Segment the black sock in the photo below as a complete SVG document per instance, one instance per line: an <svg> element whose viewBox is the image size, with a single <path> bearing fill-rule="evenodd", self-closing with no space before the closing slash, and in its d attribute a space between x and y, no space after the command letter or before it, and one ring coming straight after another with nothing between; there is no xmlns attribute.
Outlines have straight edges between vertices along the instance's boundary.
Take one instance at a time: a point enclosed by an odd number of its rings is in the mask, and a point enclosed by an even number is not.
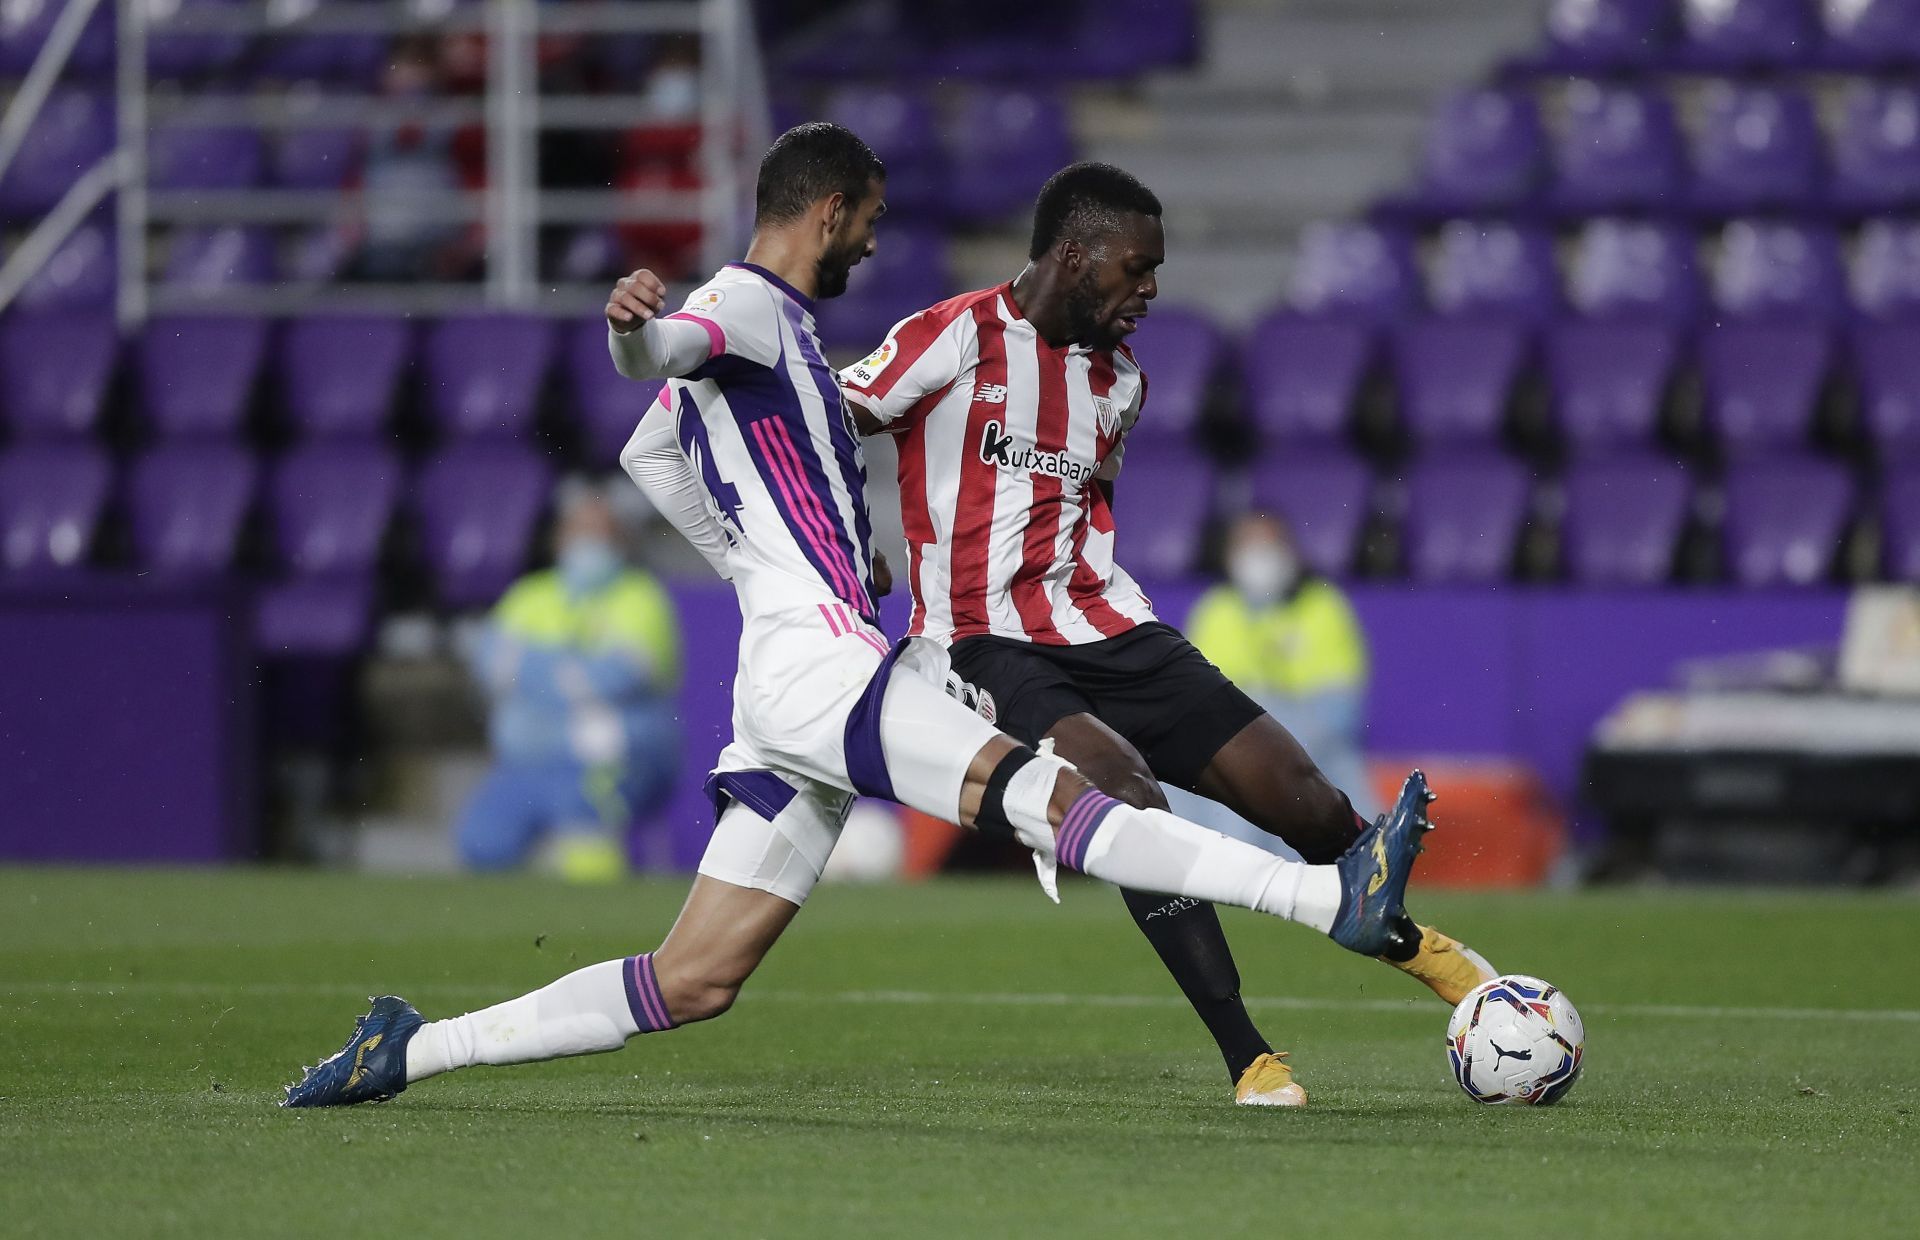
<svg viewBox="0 0 1920 1240"><path fill-rule="evenodd" d="M1232 1080L1236 1081L1259 1055L1271 1052L1271 1047L1254 1025L1239 994L1240 978L1213 905L1188 898L1130 890L1121 890L1129 911L1216 1041Z"/></svg>

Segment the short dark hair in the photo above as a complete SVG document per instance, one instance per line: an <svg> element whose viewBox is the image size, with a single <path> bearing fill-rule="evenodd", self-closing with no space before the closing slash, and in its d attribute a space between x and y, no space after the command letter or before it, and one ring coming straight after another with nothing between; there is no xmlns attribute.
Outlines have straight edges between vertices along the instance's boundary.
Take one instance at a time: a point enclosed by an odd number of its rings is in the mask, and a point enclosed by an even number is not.
<svg viewBox="0 0 1920 1240"><path fill-rule="evenodd" d="M790 129L773 142L760 163L756 189L755 225L780 224L800 217L813 203L838 191L852 204L866 196L871 178L885 179L885 166L878 156L854 133L839 125L826 122L810 122Z"/></svg>
<svg viewBox="0 0 1920 1240"><path fill-rule="evenodd" d="M1121 214L1136 213L1158 218L1162 213L1161 202L1141 181L1118 167L1100 162L1078 162L1059 171L1045 183L1036 202L1029 259L1040 259L1062 236L1087 241L1118 226Z"/></svg>

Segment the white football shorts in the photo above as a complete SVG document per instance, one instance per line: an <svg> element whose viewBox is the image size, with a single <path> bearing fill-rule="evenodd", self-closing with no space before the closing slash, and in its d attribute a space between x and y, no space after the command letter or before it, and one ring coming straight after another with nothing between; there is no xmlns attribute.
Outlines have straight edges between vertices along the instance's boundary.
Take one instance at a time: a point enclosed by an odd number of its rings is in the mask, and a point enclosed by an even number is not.
<svg viewBox="0 0 1920 1240"><path fill-rule="evenodd" d="M945 648L925 638L909 638L893 646L844 603L808 604L746 617L734 687L733 738L706 784L719 818L698 872L735 885L770 892L802 905L831 855L856 793L895 801L948 821L957 821L961 789L973 757L999 732L945 692L949 666Z"/></svg>

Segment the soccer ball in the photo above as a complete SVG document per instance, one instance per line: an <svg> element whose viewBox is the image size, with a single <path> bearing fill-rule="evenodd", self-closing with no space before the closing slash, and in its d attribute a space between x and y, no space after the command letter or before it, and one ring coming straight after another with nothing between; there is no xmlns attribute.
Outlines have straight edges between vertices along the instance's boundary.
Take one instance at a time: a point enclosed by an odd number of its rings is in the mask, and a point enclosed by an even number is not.
<svg viewBox="0 0 1920 1240"><path fill-rule="evenodd" d="M1584 1051L1584 1027L1578 1012L1560 989L1536 977L1506 974L1478 986L1457 1005L1447 1027L1447 1054L1454 1080L1474 1100L1486 1104L1519 1103L1545 1106L1561 1100L1571 1089L1581 1073Z"/></svg>

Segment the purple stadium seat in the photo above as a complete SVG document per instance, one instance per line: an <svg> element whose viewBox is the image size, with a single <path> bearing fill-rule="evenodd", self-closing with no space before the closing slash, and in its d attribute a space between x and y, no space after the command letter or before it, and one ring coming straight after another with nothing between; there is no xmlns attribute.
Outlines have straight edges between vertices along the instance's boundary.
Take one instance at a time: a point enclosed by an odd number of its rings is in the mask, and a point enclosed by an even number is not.
<svg viewBox="0 0 1920 1240"><path fill-rule="evenodd" d="M383 430L391 414L404 371L410 362L414 339L413 325L405 319L370 316L330 317L299 319L289 325L278 347L282 402L293 424L308 436L371 436Z"/></svg>
<svg viewBox="0 0 1920 1240"><path fill-rule="evenodd" d="M1254 467L1252 498L1256 507L1281 514L1292 528L1305 562L1315 570L1332 575L1343 575L1353 567L1371 510L1372 473L1364 461L1352 452L1335 447L1313 446L1272 451Z"/></svg>
<svg viewBox="0 0 1920 1240"><path fill-rule="evenodd" d="M12 3L0 4L0 76L19 77L27 73L65 5L61 0L16 0ZM113 6L102 3L85 26L66 68L65 77L94 78L110 74L114 64Z"/></svg>
<svg viewBox="0 0 1920 1240"><path fill-rule="evenodd" d="M924 95L889 87L847 86L835 91L825 105L825 118L843 125L860 135L886 164L888 209L914 215L939 217L945 210L949 186L948 167L933 109Z"/></svg>
<svg viewBox="0 0 1920 1240"><path fill-rule="evenodd" d="M1104 0L1100 3L1080 5L1079 20L1066 39L1058 42L1037 40L1039 55L1031 62L1030 71L1039 75L1057 63L1075 77L1095 79L1128 79L1156 67L1193 64L1200 52L1201 36L1194 0ZM1026 5L1027 20L1047 6Z"/></svg>
<svg viewBox="0 0 1920 1240"><path fill-rule="evenodd" d="M1728 214L1762 209L1807 207L1817 202L1823 142L1807 100L1799 93L1775 88L1719 82L1707 92L1700 127L1692 149L1693 181L1689 198L1695 207L1711 213Z"/></svg>
<svg viewBox="0 0 1920 1240"><path fill-rule="evenodd" d="M1643 88L1582 80L1572 84L1567 93L1565 119L1554 145L1555 179L1551 195L1554 205L1581 215L1618 209L1671 207L1679 202L1684 167L1683 144L1666 97Z"/></svg>
<svg viewBox="0 0 1920 1240"><path fill-rule="evenodd" d="M1842 120L1833 147L1833 178L1829 193L1830 201L1843 211L1862 211L1908 207L1920 201L1920 91L1909 85L1888 85L1860 82L1848 91Z"/></svg>
<svg viewBox="0 0 1920 1240"><path fill-rule="evenodd" d="M389 35L372 32L299 33L297 24L321 7L310 0L304 5L287 4L289 13L274 36L262 40L251 67L258 77L273 80L318 80L371 85L377 81L388 60L392 41Z"/></svg>
<svg viewBox="0 0 1920 1240"><path fill-rule="evenodd" d="M979 86L972 89L963 102L958 124L952 131L953 171L949 205L957 219L985 223L1028 210L1046 178L1073 160L1073 145L1065 106L1058 97L1028 90Z"/></svg>
<svg viewBox="0 0 1920 1240"><path fill-rule="evenodd" d="M1724 322L1704 326L1697 348L1707 422L1716 432L1724 452L1735 454L1804 444L1810 433L1814 408L1833 360L1834 345L1829 328L1825 324Z"/></svg>
<svg viewBox="0 0 1920 1240"><path fill-rule="evenodd" d="M1566 514L1562 532L1565 567L1569 578L1578 584L1600 586L1656 586L1668 581L1692 500L1692 483L1686 470L1674 461L1650 455L1630 455L1574 463L1566 474Z"/></svg>
<svg viewBox="0 0 1920 1240"><path fill-rule="evenodd" d="M424 381L428 412L443 432L455 436L521 436L530 432L556 348L552 322L540 317L508 314L483 314L444 318L428 329L424 351Z"/></svg>
<svg viewBox="0 0 1920 1240"><path fill-rule="evenodd" d="M80 227L59 246L48 261L23 287L14 305L20 310L88 309L97 311L112 304L117 290L117 249L111 225L91 222Z"/></svg>
<svg viewBox="0 0 1920 1240"><path fill-rule="evenodd" d="M1348 320L1307 318L1285 310L1267 316L1254 327L1241 354L1243 406L1259 429L1285 443L1320 440L1344 439L1358 392L1374 356L1374 333L1368 325Z"/></svg>
<svg viewBox="0 0 1920 1240"><path fill-rule="evenodd" d="M943 232L905 224L890 231L872 258L863 261L852 273L847 294L817 304L815 315L822 338L830 349L865 352L877 347L897 322L946 298L951 292L948 276L947 240Z"/></svg>
<svg viewBox="0 0 1920 1240"><path fill-rule="evenodd" d="M1115 562L1135 576L1164 579L1189 574L1196 569L1216 484L1214 464L1196 449L1159 444L1151 452L1128 453L1116 491Z"/></svg>
<svg viewBox="0 0 1920 1240"><path fill-rule="evenodd" d="M1540 67L1565 72L1624 69L1648 65L1659 58L1674 35L1671 0L1550 0L1546 15L1547 45Z"/></svg>
<svg viewBox="0 0 1920 1240"><path fill-rule="evenodd" d="M580 321L568 329L564 360L574 413L582 427L594 468L612 468L638 422L658 396L665 381L636 382L621 376L612 363L607 346L607 325L604 317L597 315Z"/></svg>
<svg viewBox="0 0 1920 1240"><path fill-rule="evenodd" d="M1911 320L1900 322L1863 322L1852 328L1852 369L1859 388L1862 415L1868 435L1883 457L1920 461L1920 321Z"/></svg>
<svg viewBox="0 0 1920 1240"><path fill-rule="evenodd" d="M527 565L535 527L552 487L552 470L545 458L518 446L496 443L461 444L426 464L418 477L413 502L421 532L425 560L442 604L464 610L492 605Z"/></svg>
<svg viewBox="0 0 1920 1240"><path fill-rule="evenodd" d="M50 442L17 445L0 456L0 570L28 573L75 568L85 563L109 496L112 469L104 453L91 444L80 442Z"/></svg>
<svg viewBox="0 0 1920 1240"><path fill-rule="evenodd" d="M127 498L136 561L147 570L171 574L216 575L232 568L242 528L255 493L259 469L247 449L228 443L164 444L141 458L131 470Z"/></svg>
<svg viewBox="0 0 1920 1240"><path fill-rule="evenodd" d="M1846 468L1833 461L1807 457L1782 457L1749 462L1730 468L1726 478L1726 514L1722 543L1730 576L1736 583L1748 586L1810 585L1826 580L1840 546L1854 503L1854 483Z"/></svg>
<svg viewBox="0 0 1920 1240"><path fill-rule="evenodd" d="M1904 220L1869 220L1860 231L1851 266L1851 289L1854 306L1869 316L1886 319L1920 317L1920 225Z"/></svg>
<svg viewBox="0 0 1920 1240"><path fill-rule="evenodd" d="M1691 230L1668 225L1604 218L1590 221L1583 229L1575 251L1567 292L1575 308L1591 317L1656 318L1679 322L1689 321L1698 311L1703 298L1695 256L1696 242Z"/></svg>
<svg viewBox="0 0 1920 1240"><path fill-rule="evenodd" d="M1877 68L1920 60L1920 0L1830 0L1820 5L1826 37L1825 62L1839 68Z"/></svg>
<svg viewBox="0 0 1920 1240"><path fill-rule="evenodd" d="M0 320L0 406L15 438L63 435L91 435L98 426L119 346L119 333L110 312L92 311L17 313Z"/></svg>
<svg viewBox="0 0 1920 1240"><path fill-rule="evenodd" d="M376 443L329 442L300 447L280 460L274 468L266 499L276 559L291 576L338 578L372 575L378 566L383 544L400 498L403 479L401 468L388 449Z"/></svg>
<svg viewBox="0 0 1920 1240"><path fill-rule="evenodd" d="M1510 577L1530 499L1530 484L1526 468L1518 461L1500 454L1474 452L1461 454L1433 454L1414 463L1407 473L1407 510L1403 535L1409 577L1421 583L1495 583Z"/></svg>
<svg viewBox="0 0 1920 1240"><path fill-rule="evenodd" d="M1455 219L1442 227L1433 264L1428 301L1440 314L1530 320L1548 317L1559 308L1560 281L1551 237L1541 228Z"/></svg>
<svg viewBox="0 0 1920 1240"><path fill-rule="evenodd" d="M1454 93L1443 101L1431 121L1420 155L1418 201L1429 209L1449 213L1518 206L1529 200L1539 186L1546 163L1544 135L1531 97L1495 89L1471 89Z"/></svg>
<svg viewBox="0 0 1920 1240"><path fill-rule="evenodd" d="M184 228L172 236L162 282L187 292L216 293L233 286L270 283L274 277L273 238L267 229L227 226L215 228Z"/></svg>
<svg viewBox="0 0 1920 1240"><path fill-rule="evenodd" d="M1819 38L1809 5L1803 0L1684 0L1682 12L1685 41L1680 51L1684 63L1696 67L1724 69L1796 66L1810 61L1818 50Z"/></svg>
<svg viewBox="0 0 1920 1240"><path fill-rule="evenodd" d="M176 127L156 128L149 137L148 181L154 190L213 190L253 188L262 182L266 156L259 132L250 128Z"/></svg>
<svg viewBox="0 0 1920 1240"><path fill-rule="evenodd" d="M233 435L240 432L265 361L268 328L265 321L257 318L173 317L149 321L137 352L143 412L162 436Z"/></svg>
<svg viewBox="0 0 1920 1240"><path fill-rule="evenodd" d="M1390 338L1390 351L1403 421L1415 441L1425 444L1493 441L1499 436L1509 399L1527 353L1527 333L1522 325L1490 321L1427 319L1396 327Z"/></svg>
<svg viewBox="0 0 1920 1240"><path fill-rule="evenodd" d="M1881 507L1885 572L1891 580L1912 583L1920 580L1920 466L1911 466L1889 475L1883 481Z"/></svg>
<svg viewBox="0 0 1920 1240"><path fill-rule="evenodd" d="M1556 422L1576 455L1617 446L1651 444L1656 436L1660 412L1682 351L1678 330L1670 325L1654 321L1600 320L1569 320L1548 326L1544 341L1545 369L1553 400Z"/></svg>
<svg viewBox="0 0 1920 1240"><path fill-rule="evenodd" d="M282 258L280 273L282 279L292 283L312 285L337 281L342 278L358 248L356 239L351 230L331 225L321 225L296 231L289 237Z"/></svg>
<svg viewBox="0 0 1920 1240"><path fill-rule="evenodd" d="M1181 307L1155 305L1128 344L1147 377L1149 389L1142 415L1129 436L1129 440L1189 441L1205 409L1214 382L1227 355L1227 343L1219 328L1202 312Z"/></svg>
<svg viewBox="0 0 1920 1240"><path fill-rule="evenodd" d="M113 151L114 113L110 95L73 88L60 88L53 93L32 122L15 157L0 178L0 218L31 219L51 210L77 179Z"/></svg>
<svg viewBox="0 0 1920 1240"><path fill-rule="evenodd" d="M1831 230L1798 224L1741 220L1729 223L1723 232L1713 271L1714 299L1720 308L1736 318L1836 318L1845 307L1844 281L1837 242Z"/></svg>
<svg viewBox="0 0 1920 1240"><path fill-rule="evenodd" d="M294 579L262 588L256 600L253 633L253 646L266 657L338 659L353 654L368 644L372 635L375 595L372 577L336 579Z"/></svg>
<svg viewBox="0 0 1920 1240"><path fill-rule="evenodd" d="M248 43L246 36L239 34L175 31L170 28L181 14L199 8L236 7L245 0L179 0L173 3L146 3L148 73L156 79L199 78L217 74L234 66L246 52Z"/></svg>
<svg viewBox="0 0 1920 1240"><path fill-rule="evenodd" d="M1313 316L1348 317L1383 323L1412 310L1420 304L1420 283L1409 239L1402 233L1351 221L1323 221L1310 224L1302 233L1292 273L1289 300L1293 309Z"/></svg>
<svg viewBox="0 0 1920 1240"><path fill-rule="evenodd" d="M578 230L568 239L557 262L557 277L567 282L610 282L630 272L628 253L616 228L590 227Z"/></svg>
<svg viewBox="0 0 1920 1240"><path fill-rule="evenodd" d="M358 130L337 128L300 128L291 130L282 136L273 152L272 179L275 185L287 189L326 190L338 189L358 170L361 153L361 136Z"/></svg>

